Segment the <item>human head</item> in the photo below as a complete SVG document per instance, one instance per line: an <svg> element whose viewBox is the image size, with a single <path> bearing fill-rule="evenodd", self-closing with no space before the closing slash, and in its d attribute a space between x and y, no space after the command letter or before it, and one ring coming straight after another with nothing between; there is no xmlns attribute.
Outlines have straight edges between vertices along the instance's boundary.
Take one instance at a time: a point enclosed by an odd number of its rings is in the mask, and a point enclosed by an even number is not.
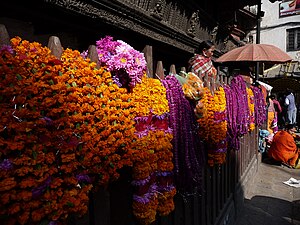
<svg viewBox="0 0 300 225"><path fill-rule="evenodd" d="M288 124L285 126L285 130L291 134L294 134L296 131L296 125L294 124Z"/></svg>
<svg viewBox="0 0 300 225"><path fill-rule="evenodd" d="M288 95L292 93L292 90L288 88L286 90L286 94Z"/></svg>
<svg viewBox="0 0 300 225"><path fill-rule="evenodd" d="M207 57L212 57L213 53L213 52L215 49L214 43L212 41L206 40L207 41L202 41L199 46L196 53L201 54Z"/></svg>
<svg viewBox="0 0 300 225"><path fill-rule="evenodd" d="M270 97L272 100L276 99L276 98L275 94L271 94Z"/></svg>

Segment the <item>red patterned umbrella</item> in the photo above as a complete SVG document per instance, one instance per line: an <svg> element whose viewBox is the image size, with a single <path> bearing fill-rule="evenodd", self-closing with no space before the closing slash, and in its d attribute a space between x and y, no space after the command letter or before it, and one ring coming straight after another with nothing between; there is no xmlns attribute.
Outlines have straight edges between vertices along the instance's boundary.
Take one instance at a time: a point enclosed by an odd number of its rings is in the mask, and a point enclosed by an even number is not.
<svg viewBox="0 0 300 225"><path fill-rule="evenodd" d="M280 63L284 63L292 60L292 58L286 53L277 47L269 44L247 44L247 45L240 47L234 49L226 53L217 59L216 62L261 62Z"/></svg>

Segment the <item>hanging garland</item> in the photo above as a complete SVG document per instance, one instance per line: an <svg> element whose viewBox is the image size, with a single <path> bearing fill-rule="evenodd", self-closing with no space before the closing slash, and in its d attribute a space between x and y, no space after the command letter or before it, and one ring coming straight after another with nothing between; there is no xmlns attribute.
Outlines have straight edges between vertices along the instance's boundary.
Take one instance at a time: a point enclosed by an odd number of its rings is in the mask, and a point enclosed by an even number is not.
<svg viewBox="0 0 300 225"><path fill-rule="evenodd" d="M199 141L198 132L198 128L194 112L193 113L194 107L185 97L180 83L174 75L169 75L162 81L167 91L167 98L169 103L170 113L170 126L173 131L173 135L174 137L172 141L173 149L174 172L176 184L176 187L181 194L185 195L197 192L201 187L202 175L201 170L204 159L204 155L203 144Z"/></svg>
<svg viewBox="0 0 300 225"><path fill-rule="evenodd" d="M133 171L142 171L135 177L141 179L149 175L141 162L147 162L151 167L150 172L159 178L160 182L156 181L151 192L156 196L157 202L154 210L163 215L167 214L175 207L171 207L175 190L170 182L165 185L160 177L168 178L173 168L172 159L171 131L166 123L168 119L168 103L165 97L166 89L159 83L147 80L142 88L131 93L115 84L111 74L103 67L96 69L96 64L82 58L79 52L67 49L63 52L61 60L56 59L47 47L43 47L38 43L32 43L15 37L12 41L12 48L2 49L0 53L0 71L1 75L0 90L0 112L1 118L0 145L1 149L0 160L0 212L1 220L6 224L26 223L35 224L45 223L56 224L64 223L70 214L83 215L88 211L88 194L92 187L98 184L106 186L112 181L118 179L119 175L118 170L125 166L134 166ZM135 118L152 115L151 129L147 129L147 135L139 137ZM147 95L151 96L155 92L155 98L149 97L148 104L141 104L142 99ZM152 82L151 92L147 91ZM142 107L147 107L145 111Z"/></svg>
<svg viewBox="0 0 300 225"><path fill-rule="evenodd" d="M71 212L81 216L88 211L88 194L92 187L92 183L105 185L119 177L117 170L130 163L126 157L122 158L118 152L131 142L131 137L134 133L134 120L129 118L134 110L134 106L126 100L130 98L125 89L120 89L113 82L109 73L103 68L97 71L95 63L91 63L82 59L79 52L68 49L64 51L60 61L51 55L49 49L37 43L30 43L15 37L11 41L14 52L14 56L7 51L1 51L1 66L0 99L1 129L0 137L1 143L0 163L9 162L10 167L0 173L1 211L2 220L12 224L17 222L35 224L42 222L51 221L63 222Z"/></svg>
<svg viewBox="0 0 300 225"><path fill-rule="evenodd" d="M248 104L250 116L249 121L249 130L251 131L255 129L255 110L254 99L254 95L252 89L247 87L246 91L247 89Z"/></svg>
<svg viewBox="0 0 300 225"><path fill-rule="evenodd" d="M252 92L253 90L254 98L254 108L255 122L258 127L259 127L265 122L267 118L266 105L264 96L262 91L259 87L253 86L251 86Z"/></svg>
<svg viewBox="0 0 300 225"><path fill-rule="evenodd" d="M242 136L248 133L249 127L250 116L248 102L247 90L246 83L240 74L239 76L234 77L231 82L230 85L231 90L235 92L238 97L238 102L236 102L236 105L238 105L237 110L237 119L236 123L237 127L237 134L238 136Z"/></svg>
<svg viewBox="0 0 300 225"><path fill-rule="evenodd" d="M225 92L227 107L226 109L227 113L227 136L229 148L232 149L238 150L239 148L239 140L237 124L238 106L238 97L236 92L231 89L229 85L224 85L223 87Z"/></svg>
<svg viewBox="0 0 300 225"><path fill-rule="evenodd" d="M226 137L227 130L226 111L226 99L224 90L221 86L218 90L216 90L213 96L211 92L207 87L204 87L204 93L202 99L199 101L205 110L201 112L202 117L197 120L199 124L200 128L199 133L201 138L205 140L208 146L208 163L211 167L215 164L221 164L225 163L226 159L227 144Z"/></svg>
<svg viewBox="0 0 300 225"><path fill-rule="evenodd" d="M173 139L172 130L169 126L169 111L168 102L166 98L166 90L159 80L145 77L144 75L142 82L136 85L133 90L132 101L135 102L136 114L135 122L136 136L140 137L131 145L131 149L137 149L133 156L134 165L133 174L133 185L135 189L133 200L133 212L139 222L146 225L150 224L155 220L157 211L161 215L168 215L175 208L173 198L176 194L176 190L173 184L173 170L174 166L172 160L173 157L171 140Z"/></svg>

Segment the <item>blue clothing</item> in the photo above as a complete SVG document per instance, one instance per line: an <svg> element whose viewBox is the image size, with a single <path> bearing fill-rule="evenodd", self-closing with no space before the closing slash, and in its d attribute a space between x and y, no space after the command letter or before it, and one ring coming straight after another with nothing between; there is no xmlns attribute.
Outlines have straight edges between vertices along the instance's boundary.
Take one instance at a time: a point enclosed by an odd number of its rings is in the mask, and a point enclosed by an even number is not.
<svg viewBox="0 0 300 225"><path fill-rule="evenodd" d="M293 94L292 93L288 95L287 94L285 102L287 106L287 118L286 118L288 123L291 124L296 124L297 110L297 108L295 102L295 98Z"/></svg>
<svg viewBox="0 0 300 225"><path fill-rule="evenodd" d="M265 146L266 146L266 142L265 138L269 136L269 134L270 134L268 130L259 130L259 152L264 153L266 151Z"/></svg>
<svg viewBox="0 0 300 225"><path fill-rule="evenodd" d="M293 94L290 94L285 97L289 100L288 101L287 110L290 111L296 109L295 100L295 98Z"/></svg>

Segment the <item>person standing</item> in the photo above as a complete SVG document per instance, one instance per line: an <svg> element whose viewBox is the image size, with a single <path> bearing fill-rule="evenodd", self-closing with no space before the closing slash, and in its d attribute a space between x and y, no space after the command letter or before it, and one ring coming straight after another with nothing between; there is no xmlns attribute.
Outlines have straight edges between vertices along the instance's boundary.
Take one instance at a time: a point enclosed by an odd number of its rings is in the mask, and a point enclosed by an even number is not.
<svg viewBox="0 0 300 225"><path fill-rule="evenodd" d="M280 115L282 112L282 108L279 101L277 100L275 95L273 93L270 97L273 102L274 107L275 111L275 117L273 121L273 128L274 132L277 132L278 131L279 121Z"/></svg>
<svg viewBox="0 0 300 225"><path fill-rule="evenodd" d="M209 75L207 76L215 77L217 73L216 69L213 65L211 58L213 56L213 52L215 49L213 42L212 42L208 40L201 42L193 57L188 61L189 67L188 65L189 71L193 72L199 76L201 78L202 78L207 74Z"/></svg>
<svg viewBox="0 0 300 225"><path fill-rule="evenodd" d="M267 129L271 135L272 134L274 133L274 127L275 111L274 104L270 96L267 97L268 110L267 119L268 117L267 121L268 125L267 123ZM277 128L277 123L276 126Z"/></svg>
<svg viewBox="0 0 300 225"><path fill-rule="evenodd" d="M287 123L290 124L296 124L297 108L295 102L295 98L291 90L289 89L287 89L287 95L285 99L285 104L287 107Z"/></svg>

